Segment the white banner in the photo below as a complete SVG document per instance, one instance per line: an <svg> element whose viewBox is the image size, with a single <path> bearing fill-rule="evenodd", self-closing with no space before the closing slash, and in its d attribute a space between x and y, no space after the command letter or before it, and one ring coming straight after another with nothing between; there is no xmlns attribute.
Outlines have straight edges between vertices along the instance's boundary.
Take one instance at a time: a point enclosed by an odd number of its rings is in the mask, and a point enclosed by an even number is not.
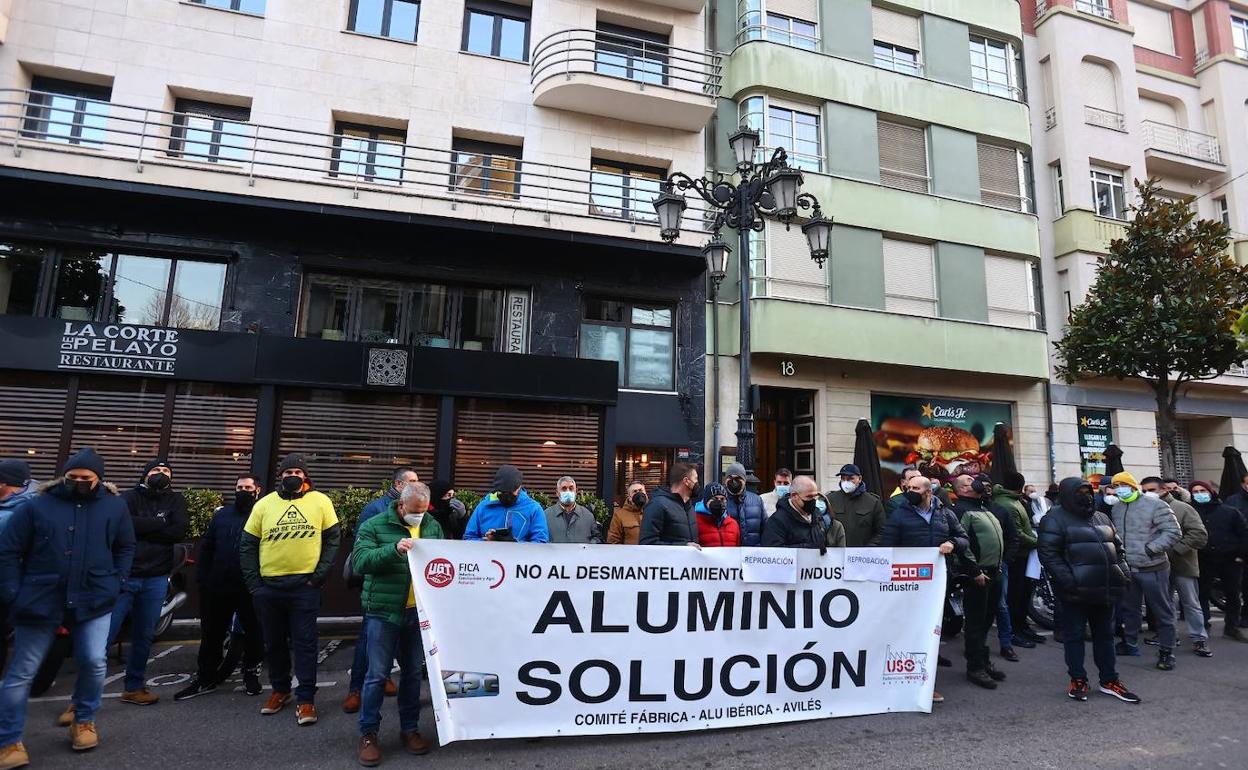
<svg viewBox="0 0 1248 770"><path fill-rule="evenodd" d="M899 711L931 711L946 576L944 562L935 548L879 549L894 556L890 583L842 581L844 550L776 550L797 560L796 584L744 583L742 557L753 549L640 546L590 546L417 540L410 557L440 743L472 739L693 730Z"/></svg>

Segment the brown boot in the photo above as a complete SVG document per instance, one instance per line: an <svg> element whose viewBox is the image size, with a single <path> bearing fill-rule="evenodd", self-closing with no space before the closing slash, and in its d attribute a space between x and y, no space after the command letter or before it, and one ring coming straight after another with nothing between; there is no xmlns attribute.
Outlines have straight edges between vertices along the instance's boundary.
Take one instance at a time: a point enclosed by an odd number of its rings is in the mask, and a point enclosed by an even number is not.
<svg viewBox="0 0 1248 770"><path fill-rule="evenodd" d="M76 706L71 702L64 711L59 714L56 720L57 726L64 727L68 727L74 722Z"/></svg>
<svg viewBox="0 0 1248 770"><path fill-rule="evenodd" d="M379 765L381 761L381 753L377 735L375 733L362 736L359 741L357 753L357 759L360 765L367 767L373 767Z"/></svg>
<svg viewBox="0 0 1248 770"><path fill-rule="evenodd" d="M361 706L361 694L358 692L349 692L343 702L342 707L343 713L352 714L357 713Z"/></svg>
<svg viewBox="0 0 1248 770"><path fill-rule="evenodd" d="M398 688L392 678L388 678L384 680L384 697L395 697L398 693Z"/></svg>
<svg viewBox="0 0 1248 770"><path fill-rule="evenodd" d="M427 753L429 749L429 745L418 730L409 732L401 732L400 737L402 742L409 753L416 755L422 755Z"/></svg>
<svg viewBox="0 0 1248 770"><path fill-rule="evenodd" d="M159 696L151 693L145 687L139 690L122 692L120 700L125 703L144 706L154 704L159 701Z"/></svg>
<svg viewBox="0 0 1248 770"><path fill-rule="evenodd" d="M29 756L22 742L17 742L0 748L0 770L13 770L17 768L29 766Z"/></svg>
<svg viewBox="0 0 1248 770"><path fill-rule="evenodd" d="M85 751L95 748L99 742L95 724L94 722L74 722L70 727L71 744L74 751Z"/></svg>

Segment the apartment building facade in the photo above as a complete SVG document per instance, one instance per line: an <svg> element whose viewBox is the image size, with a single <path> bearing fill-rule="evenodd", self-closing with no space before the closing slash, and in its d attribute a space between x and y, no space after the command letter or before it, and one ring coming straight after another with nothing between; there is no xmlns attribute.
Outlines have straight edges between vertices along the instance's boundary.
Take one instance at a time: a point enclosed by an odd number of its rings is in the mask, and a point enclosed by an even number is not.
<svg viewBox="0 0 1248 770"><path fill-rule="evenodd" d="M377 486L395 464L414 464L423 478L451 478L461 488L486 491L498 463L517 463L533 488L549 491L564 473L607 497L635 476L656 482L674 460L701 461L704 442L705 266L695 247L661 243L650 201L669 170L706 168L703 126L716 109L722 62L705 48L705 8L700 0L601 0L423 3L412 0L5 0L0 5L0 347L6 351L0 378L0 456L26 456L40 479L50 476L70 450L89 443L105 454L113 478L126 483L148 457L168 456L182 485L228 489L239 471L269 477L279 455L301 450L321 487Z"/></svg>
<svg viewBox="0 0 1248 770"><path fill-rule="evenodd" d="M752 380L757 386L758 476L766 489L777 466L815 475L823 488L833 487L837 469L852 458L855 422L867 417L875 427L888 483L907 461L919 431L937 424L965 429L985 451L996 421L1010 426L1017 463L1030 478L1047 479L1050 474L1046 388L1048 368L1038 265L1040 245L1030 192L1031 130L1020 63L1023 31L1015 0L716 0L712 45L725 58L717 115L708 128L709 160L722 172L734 168L726 137L740 123L760 130L763 155L782 145L835 224L829 261L821 268L812 262L800 231L772 223L751 244ZM719 296L719 432L707 442L731 459L738 395L738 290L731 265Z"/></svg>
<svg viewBox="0 0 1248 770"><path fill-rule="evenodd" d="M1217 0L1182 2L1119 0L1046 0L1023 3L1026 63L1035 149L1036 186L1050 334L1057 340L1071 309L1083 301L1096 278L1096 260L1125 229L1135 181L1155 176L1166 195L1189 201L1202 218L1219 219L1231 227L1234 253L1242 264L1248 248L1248 138L1243 129L1248 112L1248 5ZM1142 384L1098 379L1069 384L1054 382L1051 389L1056 470L1059 476L1099 471L1096 447L1110 439L1124 450L1124 463L1139 474L1159 469L1154 398ZM1211 381L1191 384L1180 397L1179 475L1183 481L1220 476L1223 446L1248 444L1248 371L1237 371Z"/></svg>

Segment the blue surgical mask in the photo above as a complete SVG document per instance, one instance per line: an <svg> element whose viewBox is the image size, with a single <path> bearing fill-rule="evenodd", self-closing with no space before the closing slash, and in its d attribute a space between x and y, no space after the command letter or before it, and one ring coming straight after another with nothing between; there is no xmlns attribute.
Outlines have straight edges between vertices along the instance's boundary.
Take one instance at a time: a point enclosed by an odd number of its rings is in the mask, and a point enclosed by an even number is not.
<svg viewBox="0 0 1248 770"><path fill-rule="evenodd" d="M1211 501L1211 494L1207 492L1198 492L1193 494L1193 498L1195 502L1202 503L1207 503Z"/></svg>
<svg viewBox="0 0 1248 770"><path fill-rule="evenodd" d="M777 485L774 490L776 494L778 499L783 498L788 496L790 492L790 485Z"/></svg>
<svg viewBox="0 0 1248 770"><path fill-rule="evenodd" d="M816 498L816 506L819 513L823 514L826 510L827 505L822 498Z"/></svg>
<svg viewBox="0 0 1248 770"><path fill-rule="evenodd" d="M1126 485L1120 485L1115 489L1118 499L1128 498L1132 496L1133 488Z"/></svg>
<svg viewBox="0 0 1248 770"><path fill-rule="evenodd" d="M570 505L575 502L576 496L575 492L568 490L564 490L559 493L559 502L565 505Z"/></svg>

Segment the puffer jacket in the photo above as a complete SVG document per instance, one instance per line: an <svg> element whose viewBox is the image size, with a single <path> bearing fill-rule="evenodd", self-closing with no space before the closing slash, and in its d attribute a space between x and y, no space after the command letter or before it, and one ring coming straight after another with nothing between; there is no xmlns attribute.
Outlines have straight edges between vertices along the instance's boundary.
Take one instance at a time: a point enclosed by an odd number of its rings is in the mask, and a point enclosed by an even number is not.
<svg viewBox="0 0 1248 770"><path fill-rule="evenodd" d="M1215 495L1209 503L1193 503L1205 526L1208 535L1206 544L1200 551L1207 556L1217 558L1225 558L1248 557L1248 521L1239 509L1223 502Z"/></svg>
<svg viewBox="0 0 1248 770"><path fill-rule="evenodd" d="M1021 557L1026 557L1028 553L1036 547L1036 534L1031 521L1031 510L1030 505L1033 501L1020 494L1013 493L998 484L993 487L992 505L995 512L1000 516L1008 516L1015 526L1018 542L1015 560Z"/></svg>
<svg viewBox="0 0 1248 770"><path fill-rule="evenodd" d="M397 512L398 500L392 500L387 511L373 516L358 528L351 558L353 572L364 575L364 583L361 604L366 617L377 617L397 626L402 625L402 619L411 589L411 578L408 557L397 550L396 545L402 539L411 537L410 531ZM420 539L444 539L440 524L429 512L422 517L419 529Z"/></svg>
<svg viewBox="0 0 1248 770"><path fill-rule="evenodd" d="M948 541L955 547L953 553L946 557L951 577L966 573L973 577L979 575L980 571L969 548L969 539L954 512L937 498L929 521L925 521L921 514L903 495L896 508L890 513L879 545L890 547L937 547Z"/></svg>
<svg viewBox="0 0 1248 770"><path fill-rule="evenodd" d="M1041 520L1037 542L1038 555L1062 601L1093 605L1113 605L1122 597L1130 583L1130 572L1125 561L1121 542L1111 521L1105 514L1080 505L1076 498L1077 489L1089 486L1083 479L1072 477L1061 481L1058 501Z"/></svg>
<svg viewBox="0 0 1248 770"><path fill-rule="evenodd" d="M654 491L643 511L639 542L642 545L686 545L691 542L698 542L698 527L691 503L667 489L659 488Z"/></svg>
<svg viewBox="0 0 1248 770"><path fill-rule="evenodd" d="M1200 516L1194 508L1176 497L1165 500L1177 519L1181 532L1181 538L1167 551L1173 575L1186 577L1199 577L1198 551L1208 542L1208 532Z"/></svg>
<svg viewBox="0 0 1248 770"><path fill-rule="evenodd" d="M768 517L761 497L754 492L745 489L740 496L728 495L727 500L727 511L737 522L740 530L742 546L751 547L759 546L761 543L764 523Z"/></svg>
<svg viewBox="0 0 1248 770"><path fill-rule="evenodd" d="M1124 545L1126 561L1133 571L1156 571L1168 567L1167 550L1180 540L1182 534L1178 523L1169 506L1163 500L1140 494L1129 503L1120 500L1111 507L1111 517L1115 528Z"/></svg>
<svg viewBox="0 0 1248 770"><path fill-rule="evenodd" d="M737 547L741 545L739 525L736 520L725 512L717 517L708 510L703 502L698 502L694 508L697 520L698 534L698 543L704 547Z"/></svg>
<svg viewBox="0 0 1248 770"><path fill-rule="evenodd" d="M186 539L189 528L189 517L184 496L181 491L149 489L144 483L122 493L122 498L128 505L137 542L131 575L135 577L154 577L168 575L172 572L175 562L174 546Z"/></svg>
<svg viewBox="0 0 1248 770"><path fill-rule="evenodd" d="M1000 518L987 504L982 498L962 497L955 502L954 511L958 514L960 523L967 534L970 551L975 556L975 563L981 568L999 570L1005 559L1006 539Z"/></svg>
<svg viewBox="0 0 1248 770"><path fill-rule="evenodd" d="M228 504L217 509L206 531L200 539L198 557L195 565L198 582L203 586L220 591L246 591L246 585L243 575L239 550L240 539L248 516L238 511L234 504Z"/></svg>
<svg viewBox="0 0 1248 770"><path fill-rule="evenodd" d="M838 488L826 495L830 508L844 527L846 542L849 547L879 546L886 519L884 506L878 497L861 486L849 495Z"/></svg>

